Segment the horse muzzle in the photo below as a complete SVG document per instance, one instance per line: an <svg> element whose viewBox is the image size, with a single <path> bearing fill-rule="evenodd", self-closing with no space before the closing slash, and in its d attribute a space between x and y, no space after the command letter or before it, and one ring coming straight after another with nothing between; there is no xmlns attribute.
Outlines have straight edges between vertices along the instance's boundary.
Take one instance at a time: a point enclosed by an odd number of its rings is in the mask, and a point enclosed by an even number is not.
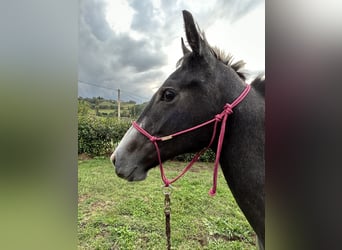
<svg viewBox="0 0 342 250"><path fill-rule="evenodd" d="M147 172L142 167L140 167L136 164L129 163L129 162L116 151L111 155L110 160L114 166L116 174L121 178L122 178L128 181L141 181L147 178Z"/></svg>

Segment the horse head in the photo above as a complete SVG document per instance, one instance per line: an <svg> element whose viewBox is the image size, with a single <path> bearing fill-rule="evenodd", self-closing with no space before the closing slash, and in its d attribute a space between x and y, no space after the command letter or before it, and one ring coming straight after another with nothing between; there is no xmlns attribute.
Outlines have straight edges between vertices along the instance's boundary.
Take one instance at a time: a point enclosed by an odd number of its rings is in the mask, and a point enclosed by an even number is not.
<svg viewBox="0 0 342 250"><path fill-rule="evenodd" d="M242 81L233 66L228 65L220 59L217 51L210 47L204 36L197 27L191 14L187 11L183 11L186 37L191 50L187 48L182 38L181 43L183 56L177 69L165 81L152 98L136 122L153 136L164 136L193 126L209 119L221 111L229 96L225 93L231 82ZM153 145L132 126L127 132L111 157L118 175L130 181L145 180L148 170L158 164L158 159ZM163 161L184 153L198 151L207 145L210 139L212 126L208 126L173 139L172 141L166 141L159 144L161 157Z"/></svg>

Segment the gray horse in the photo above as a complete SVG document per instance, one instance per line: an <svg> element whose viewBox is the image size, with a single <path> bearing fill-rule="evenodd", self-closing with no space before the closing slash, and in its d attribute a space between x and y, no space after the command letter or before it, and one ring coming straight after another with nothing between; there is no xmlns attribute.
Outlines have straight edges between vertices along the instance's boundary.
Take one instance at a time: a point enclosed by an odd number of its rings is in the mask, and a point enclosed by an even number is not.
<svg viewBox="0 0 342 250"><path fill-rule="evenodd" d="M221 112L226 103L230 103L236 99L246 87L245 78L240 69L244 65L242 61L232 64L232 56L227 56L217 48L212 48L205 39L204 33L200 32L191 15L188 11L183 11L186 37L191 50L186 47L182 38L182 48L184 56L179 62L178 67L166 80L160 88L154 95L136 123L151 135L162 137L194 126L211 119L217 114ZM243 101L235 107L228 120L220 158L220 165L229 187L237 203L258 236L260 249L264 249L265 243L265 202L264 185L265 181L264 160L264 101L265 85L264 80L257 78L252 82L250 91ZM148 170L159 164L158 157L154 145L133 126L127 132L111 157L114 164L117 175L130 181L138 181L146 178ZM207 146L211 140L213 125L209 125L176 137L171 140L158 142L161 160L165 161L183 153L198 151ZM216 150L218 137L213 143L212 150Z"/></svg>

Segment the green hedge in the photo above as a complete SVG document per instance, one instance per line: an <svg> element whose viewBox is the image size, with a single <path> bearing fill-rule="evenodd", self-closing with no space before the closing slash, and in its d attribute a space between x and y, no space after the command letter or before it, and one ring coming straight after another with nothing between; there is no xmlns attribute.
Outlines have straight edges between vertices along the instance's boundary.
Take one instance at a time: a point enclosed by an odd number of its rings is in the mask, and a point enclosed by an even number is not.
<svg viewBox="0 0 342 250"><path fill-rule="evenodd" d="M215 153L210 149L209 149L200 157L199 161L204 162L214 162L215 160ZM176 160L186 162L190 162L193 158L195 154L196 153L187 153L175 157L174 160Z"/></svg>
<svg viewBox="0 0 342 250"><path fill-rule="evenodd" d="M102 117L90 115L79 115L78 120L78 153L81 154L83 153L93 157L94 156L99 156L110 155L114 150L115 145L117 145L131 125L131 121L120 121L116 118L110 117ZM215 159L215 153L209 150L201 156L200 161L209 162L213 162ZM175 161L176 160L187 162L191 161L194 154L187 153L179 156L175 157Z"/></svg>
<svg viewBox="0 0 342 250"><path fill-rule="evenodd" d="M95 116L78 116L78 154L84 153L90 156L95 156L108 155L112 153L114 149L114 145L116 145L121 139L132 123L125 121L120 121L116 118L107 118Z"/></svg>

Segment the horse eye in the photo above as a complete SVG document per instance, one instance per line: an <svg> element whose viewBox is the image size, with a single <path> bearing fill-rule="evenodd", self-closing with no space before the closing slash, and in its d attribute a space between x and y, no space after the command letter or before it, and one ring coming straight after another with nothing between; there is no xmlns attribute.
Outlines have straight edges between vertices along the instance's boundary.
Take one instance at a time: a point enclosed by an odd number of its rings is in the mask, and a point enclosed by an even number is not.
<svg viewBox="0 0 342 250"><path fill-rule="evenodd" d="M168 89L164 91L162 95L161 100L168 102L172 101L176 95L175 91Z"/></svg>

